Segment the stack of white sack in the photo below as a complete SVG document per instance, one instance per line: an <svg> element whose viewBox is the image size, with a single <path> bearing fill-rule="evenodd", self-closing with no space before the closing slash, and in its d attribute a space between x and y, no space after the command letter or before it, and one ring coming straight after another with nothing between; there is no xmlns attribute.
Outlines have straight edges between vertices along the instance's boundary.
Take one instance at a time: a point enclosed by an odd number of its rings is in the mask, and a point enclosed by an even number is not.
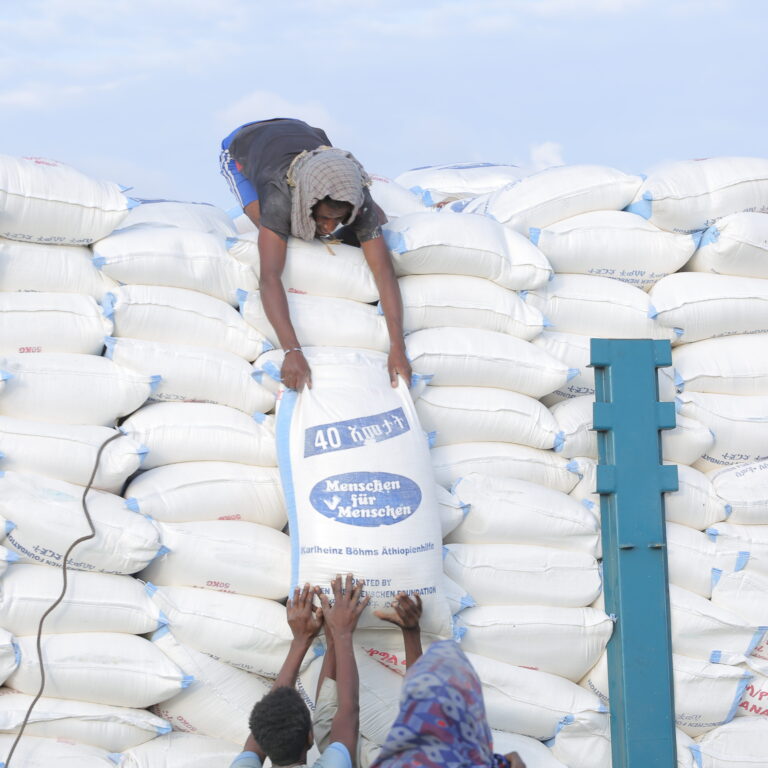
<svg viewBox="0 0 768 768"><path fill-rule="evenodd" d="M144 204L133 210L126 226L94 245L94 262L124 284L110 292L103 302L114 322L114 335L107 340L107 357L134 371L155 371L162 379L147 403L120 424L124 434L148 447L141 473L133 474L123 493L132 506L155 521L164 550L137 575L146 585L146 594L164 618L165 626L152 637L152 646L193 679L190 685L155 702L154 712L171 722L174 729L225 739L237 747L245 743L249 710L271 685L265 678L277 676L291 638L282 603L289 594L290 539L283 531L287 518L279 483L274 440L274 394L261 384L251 362L272 345L235 310L239 294L256 288L255 242L237 236L229 216L212 206L166 202Z"/></svg>
<svg viewBox="0 0 768 768"><path fill-rule="evenodd" d="M65 760L77 765L102 765L108 752L120 752L170 730L170 724L144 709L177 693L189 682L184 672L141 635L161 627L163 617L131 575L145 568L162 550L158 527L118 495L126 479L138 469L147 448L116 430L117 421L142 406L159 379L151 372L137 372L100 356L113 326L97 302L117 284L93 266L88 245L107 236L124 222L133 203L116 184L97 181L55 161L1 157L0 162L0 362L4 384L0 397L0 513L8 522L4 562L15 561L0 577L0 625L13 639L14 663L3 671L4 688L0 689L0 724L5 758L42 681L35 639L44 613L61 592L63 556L75 539L91 534L82 499L100 447L110 438L118 437L105 447L86 502L96 535L74 549L68 561L68 589L64 601L45 621L41 643L46 682L45 694L34 710L16 758L28 766ZM66 739L64 747L53 740Z"/></svg>
<svg viewBox="0 0 768 768"><path fill-rule="evenodd" d="M648 318L654 322L649 337L671 339L673 367L659 370L660 399L676 399L678 427L661 435L664 461L678 464L680 490L665 495L672 613L677 726L697 740L706 741L736 715L763 715L764 665L768 590L765 463L768 441L768 421L765 361L768 341L768 275L760 266L761 232L768 231L768 160L719 158L671 165L645 179L632 204L619 217L641 216L648 221L636 228L664 248L665 257L649 264L653 279L639 285L649 291ZM594 382L591 377L572 381L574 386L546 399L564 435L563 452L572 457L583 478L572 494L599 503L594 491L595 434L590 432ZM583 247L588 234L576 231L580 219L588 230L607 215L593 213L531 233L558 272L591 272L575 264L593 264L615 279L633 283L631 270L609 251L598 251L570 261L565 246ZM582 365L589 355L586 335L632 337L633 333L613 333L617 319L609 309L600 325L584 333L568 318L564 334L546 332L536 341L572 366ZM601 714L590 745L587 722L567 724L554 742L553 753L578 768L606 740L607 722ZM576 276L558 274L553 284L560 307L538 303L558 331L558 317L565 318L566 296L557 284L576 285ZM605 695L605 656L581 683L601 696ZM571 749L571 740L586 750L580 759ZM686 264L680 263L693 242L695 251ZM580 323L589 315L584 311L572 318ZM655 254L649 238L645 255Z"/></svg>

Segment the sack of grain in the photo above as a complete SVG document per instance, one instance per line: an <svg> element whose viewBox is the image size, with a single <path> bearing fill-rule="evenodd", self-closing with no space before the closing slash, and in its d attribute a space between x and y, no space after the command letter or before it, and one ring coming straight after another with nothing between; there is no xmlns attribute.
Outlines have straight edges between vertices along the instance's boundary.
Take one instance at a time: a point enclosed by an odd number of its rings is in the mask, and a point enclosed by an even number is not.
<svg viewBox="0 0 768 768"><path fill-rule="evenodd" d="M448 206L453 210L487 215L526 235L531 227L543 228L561 220L592 211L621 210L633 199L643 180L638 176L632 176L609 167L593 165L572 165L549 168L507 185L493 192Z"/></svg>
<svg viewBox="0 0 768 768"><path fill-rule="evenodd" d="M28 768L46 768L54 764L63 768L114 768L114 754L100 748L78 743L65 738L57 739L24 736L18 744L14 754L14 761ZM0 760L5 759L9 753L15 737L8 735L0 735Z"/></svg>
<svg viewBox="0 0 768 768"><path fill-rule="evenodd" d="M380 175L370 174L371 181L370 190L371 196L376 204L381 208L390 220L406 214L425 210L425 205L420 198L406 187L391 179Z"/></svg>
<svg viewBox="0 0 768 768"><path fill-rule="evenodd" d="M4 470L41 475L83 486L89 482L95 465L98 449L117 432L110 427L60 424L22 420L0 415L0 467ZM92 482L93 488L119 494L126 479L138 469L147 451L146 447L124 435L120 439L112 441L106 445L99 459L98 468Z"/></svg>
<svg viewBox="0 0 768 768"><path fill-rule="evenodd" d="M707 475L691 466L677 465L678 490L664 493L665 515L667 521L681 524L702 532L712 524L723 521L729 516L728 506L719 495Z"/></svg>
<svg viewBox="0 0 768 768"><path fill-rule="evenodd" d="M117 419L134 411L146 401L152 389L159 382L156 378L131 371L105 358L92 355L68 353L42 353L34 355L18 354L0 357L0 369L11 375L0 392L0 414L18 419L62 424L114 426Z"/></svg>
<svg viewBox="0 0 768 768"><path fill-rule="evenodd" d="M274 417L258 413L251 416L228 406L203 403L151 403L138 410L122 423L120 430L149 448L149 452L143 466L148 469L168 464L191 461L227 461L260 466L276 466L274 438Z"/></svg>
<svg viewBox="0 0 768 768"><path fill-rule="evenodd" d="M527 238L487 217L463 215L443 210L438 217L429 212L408 214L386 224L382 229L397 275L440 274L471 276L488 279L507 289L516 290L531 289L543 285L551 276L552 270L546 258Z"/></svg>
<svg viewBox="0 0 768 768"><path fill-rule="evenodd" d="M744 552L748 553L748 560L744 563L743 567L751 571L756 571L768 576L768 527L761 525L753 525L733 524L729 522L719 522L709 527L705 531L711 540L715 542L715 552L719 557L723 552L727 558L734 551L740 553ZM737 560L733 570L741 570L741 560Z"/></svg>
<svg viewBox="0 0 768 768"><path fill-rule="evenodd" d="M768 498L765 493L766 483L768 483L768 461L755 461L728 466L710 473L709 477L712 483L714 492L726 503L730 511L728 521L735 524L768 524Z"/></svg>
<svg viewBox="0 0 768 768"><path fill-rule="evenodd" d="M143 373L160 375L160 381L149 397L149 401L198 402L218 404L238 409L248 414L269 412L274 406L273 394L254 379L252 367L241 357L225 350L136 339L107 337L106 342L106 356L125 368Z"/></svg>
<svg viewBox="0 0 768 768"><path fill-rule="evenodd" d="M712 589L712 602L737 614L751 624L758 626L768 625L768 602L764 599L768 591L768 577L763 573L743 569L718 575L717 579ZM763 654L761 658L768 658L768 654Z"/></svg>
<svg viewBox="0 0 768 768"><path fill-rule="evenodd" d="M168 200L153 200L137 199L139 204L132 208L122 223L121 229L141 225L150 224L216 234L226 237L237 235L232 219L225 211L211 204Z"/></svg>
<svg viewBox="0 0 768 768"><path fill-rule="evenodd" d="M244 520L282 530L288 520L277 467L262 467L222 461L192 461L161 466L141 473L131 480L124 493L125 497L133 499L142 513L160 522L175 523L209 520Z"/></svg>
<svg viewBox="0 0 768 768"><path fill-rule="evenodd" d="M96 180L58 161L34 157L19 158L0 154L0 236L14 240L65 245L83 245L91 243L109 234L124 220L130 206L134 204L116 183Z"/></svg>
<svg viewBox="0 0 768 768"><path fill-rule="evenodd" d="M703 735L691 749L697 764L703 768L729 768L746 765L760 765L765 759L765 747L768 736L768 719L757 717L735 719Z"/></svg>
<svg viewBox="0 0 768 768"><path fill-rule="evenodd" d="M664 230L687 233L705 229L722 217L742 211L768 212L768 159L741 157L717 157L707 159L672 162L661 166L645 178L627 210L639 214Z"/></svg>
<svg viewBox="0 0 768 768"><path fill-rule="evenodd" d="M0 685L2 685L9 676L17 667L19 662L20 656L18 645L9 631L4 628L0 630Z"/></svg>
<svg viewBox="0 0 768 768"><path fill-rule="evenodd" d="M542 228L531 228L530 239L546 255L556 273L576 273L608 277L636 286L646 291L662 277L678 270L688 261L696 248L697 240L693 237L664 231L637 215L622 211L594 211L563 220Z"/></svg>
<svg viewBox="0 0 768 768"><path fill-rule="evenodd" d="M242 749L242 745L236 746L231 742L196 734L175 731L160 736L150 741L124 751L121 768L227 768Z"/></svg>

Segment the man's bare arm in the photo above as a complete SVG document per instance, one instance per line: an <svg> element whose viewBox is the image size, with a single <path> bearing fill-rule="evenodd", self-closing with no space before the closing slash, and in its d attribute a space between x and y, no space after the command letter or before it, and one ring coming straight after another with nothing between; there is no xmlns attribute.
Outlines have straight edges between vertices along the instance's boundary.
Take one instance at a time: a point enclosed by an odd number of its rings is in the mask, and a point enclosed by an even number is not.
<svg viewBox="0 0 768 768"><path fill-rule="evenodd" d="M255 200L245 206L243 210L246 215L256 227L257 229L260 228L260 204L258 200Z"/></svg>
<svg viewBox="0 0 768 768"><path fill-rule="evenodd" d="M258 245L260 257L260 294L265 313L276 334L281 347L286 351L281 373L283 382L289 388L299 390L306 384L311 387L311 375L309 366L300 348L300 344L291 321L287 298L281 279L285 264L287 247L285 241L273 231L261 226L258 237Z"/></svg>

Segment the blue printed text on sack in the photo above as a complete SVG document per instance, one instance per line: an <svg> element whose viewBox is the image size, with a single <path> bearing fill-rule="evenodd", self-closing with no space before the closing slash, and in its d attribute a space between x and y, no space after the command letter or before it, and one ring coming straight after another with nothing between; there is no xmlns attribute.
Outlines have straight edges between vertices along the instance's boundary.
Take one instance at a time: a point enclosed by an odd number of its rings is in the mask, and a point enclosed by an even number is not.
<svg viewBox="0 0 768 768"><path fill-rule="evenodd" d="M395 524L411 516L419 506L422 496L419 486L412 480L403 476L388 473L354 472L328 477L315 484L310 494L310 501L313 507L324 516L349 525L372 527Z"/></svg>
<svg viewBox="0 0 768 768"><path fill-rule="evenodd" d="M366 446L372 443L384 441L405 433L411 429L402 408L397 408L386 412L338 422L320 425L308 428L305 433L304 457Z"/></svg>

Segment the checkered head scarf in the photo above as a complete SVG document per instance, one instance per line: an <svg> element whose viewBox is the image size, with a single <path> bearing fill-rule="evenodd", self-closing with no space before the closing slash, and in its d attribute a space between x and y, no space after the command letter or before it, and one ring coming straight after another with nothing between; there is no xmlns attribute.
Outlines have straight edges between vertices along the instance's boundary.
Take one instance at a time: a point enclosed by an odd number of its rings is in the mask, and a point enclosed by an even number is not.
<svg viewBox="0 0 768 768"><path fill-rule="evenodd" d="M291 214L291 234L306 241L311 241L316 235L316 224L312 216L312 208L319 201L327 197L337 201L349 203L353 208L349 221L353 221L364 201L364 187L370 185L371 180L362 166L350 152L330 147L322 146L314 150L302 152L294 159L289 168L287 177L289 186L292 187Z"/></svg>

